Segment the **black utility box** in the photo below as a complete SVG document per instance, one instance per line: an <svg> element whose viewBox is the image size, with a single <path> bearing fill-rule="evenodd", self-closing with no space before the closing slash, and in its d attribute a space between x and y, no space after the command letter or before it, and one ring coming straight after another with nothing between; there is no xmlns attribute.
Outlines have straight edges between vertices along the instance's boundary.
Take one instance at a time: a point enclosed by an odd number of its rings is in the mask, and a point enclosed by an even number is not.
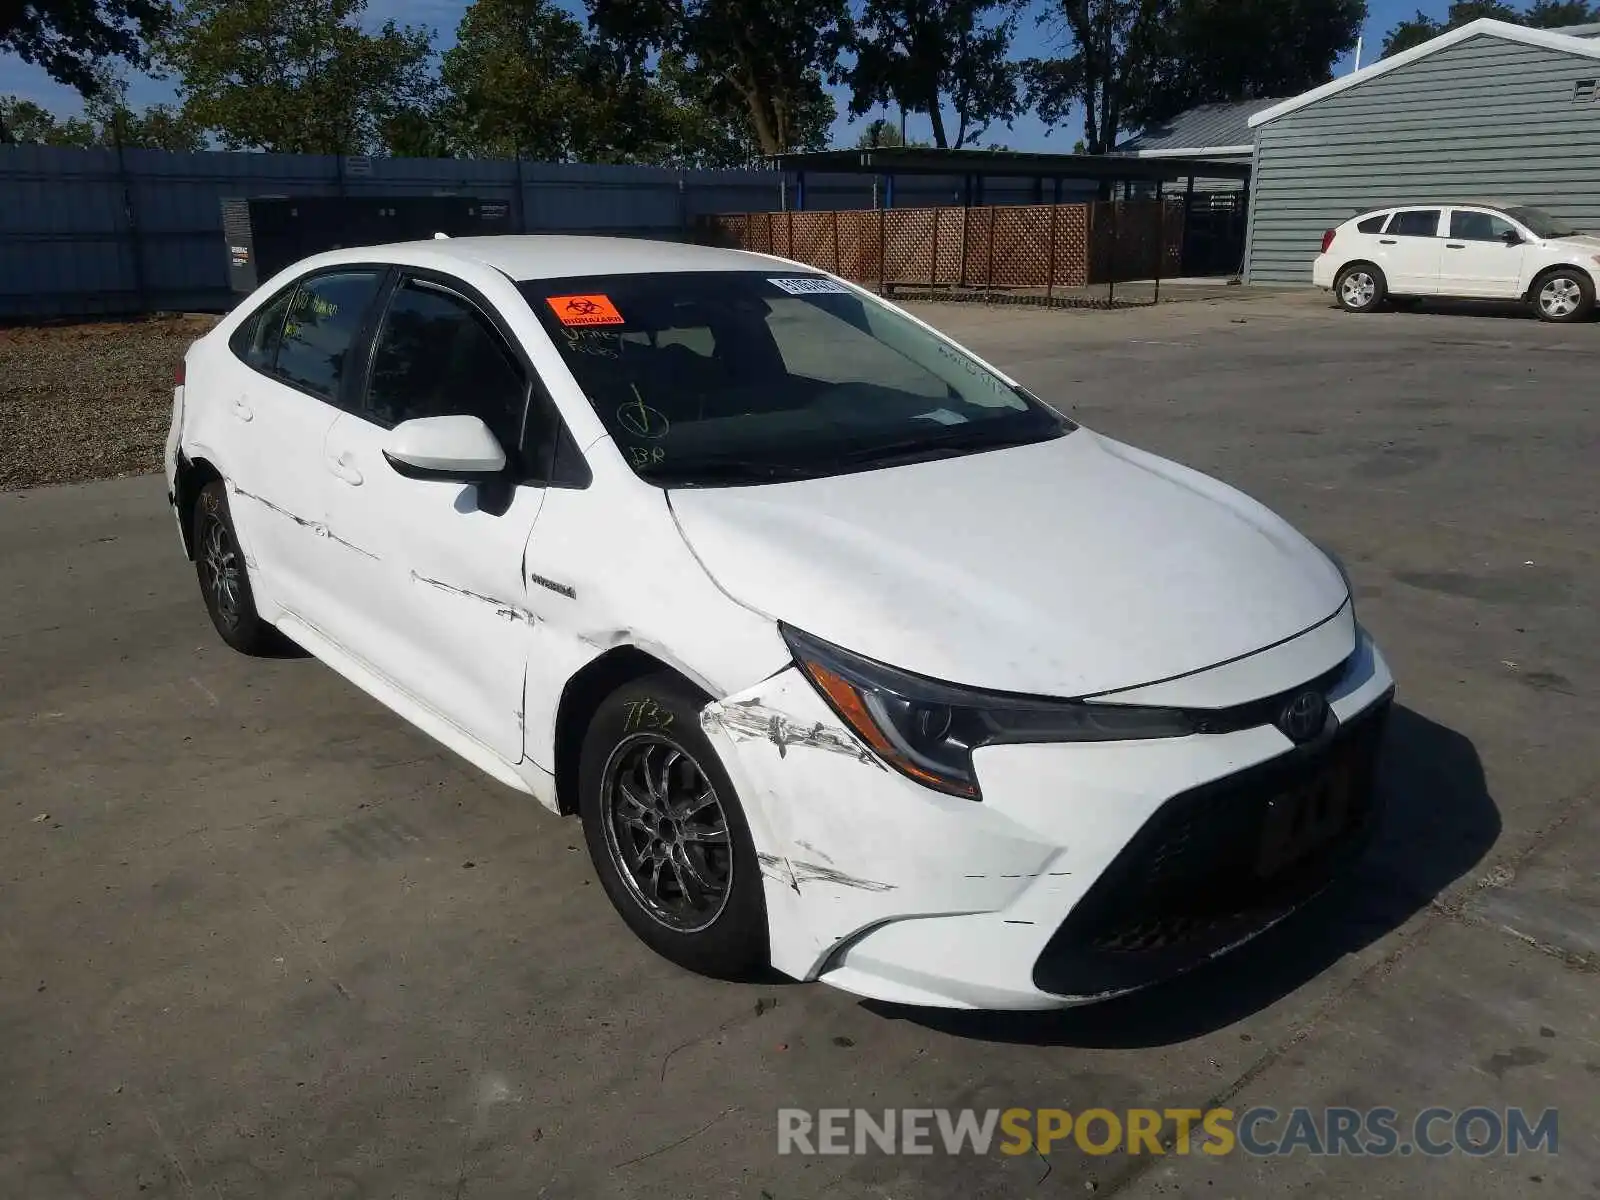
<svg viewBox="0 0 1600 1200"><path fill-rule="evenodd" d="M509 203L462 196L414 197L365 197L303 196L222 199L222 216L231 290L242 296L300 258L331 249L428 238L439 232L452 237L512 233Z"/></svg>

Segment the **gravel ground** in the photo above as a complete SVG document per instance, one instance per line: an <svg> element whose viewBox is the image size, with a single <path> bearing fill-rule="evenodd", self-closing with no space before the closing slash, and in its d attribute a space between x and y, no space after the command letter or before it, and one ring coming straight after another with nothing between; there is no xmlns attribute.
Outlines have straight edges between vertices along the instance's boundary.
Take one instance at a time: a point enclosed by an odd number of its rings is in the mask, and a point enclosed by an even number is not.
<svg viewBox="0 0 1600 1200"><path fill-rule="evenodd" d="M161 456L170 416L173 370L188 345L213 325L216 318L190 315L160 317L130 322L0 328L0 491L156 471L161 469Z"/></svg>

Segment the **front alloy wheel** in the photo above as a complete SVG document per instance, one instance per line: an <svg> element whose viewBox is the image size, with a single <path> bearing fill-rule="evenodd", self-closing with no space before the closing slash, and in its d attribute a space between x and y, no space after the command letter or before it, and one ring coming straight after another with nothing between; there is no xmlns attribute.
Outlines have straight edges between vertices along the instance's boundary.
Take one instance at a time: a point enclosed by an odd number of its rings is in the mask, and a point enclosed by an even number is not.
<svg viewBox="0 0 1600 1200"><path fill-rule="evenodd" d="M735 869L728 824L715 789L694 757L671 738L661 733L636 733L615 747L604 771L605 832L607 847L622 882L645 912L670 930L691 934L712 926L727 905Z"/></svg>
<svg viewBox="0 0 1600 1200"><path fill-rule="evenodd" d="M1586 278L1570 270L1550 274L1536 285L1535 300L1538 315L1545 320L1555 322L1570 322L1579 320L1588 314L1593 305L1593 289Z"/></svg>
<svg viewBox="0 0 1600 1200"><path fill-rule="evenodd" d="M579 751L577 803L589 855L609 900L632 931L658 954L692 971L723 978L748 979L769 966L764 880L741 799L699 717L709 699L676 673L661 671L624 683L597 705Z"/></svg>

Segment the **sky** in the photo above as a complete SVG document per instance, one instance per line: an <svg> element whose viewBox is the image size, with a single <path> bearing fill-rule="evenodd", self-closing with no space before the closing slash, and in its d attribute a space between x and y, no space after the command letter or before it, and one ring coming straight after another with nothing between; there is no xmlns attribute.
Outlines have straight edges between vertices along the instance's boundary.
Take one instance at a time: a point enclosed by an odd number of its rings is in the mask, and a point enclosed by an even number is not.
<svg viewBox="0 0 1600 1200"><path fill-rule="evenodd" d="M365 22L374 26L391 17L401 24L421 25L434 31L436 49L442 51L452 45L454 30L469 0L370 0ZM0 56L0 96L13 95L38 103L63 118L83 111L77 92L54 82L40 69L8 54ZM1000 144L1016 150L1070 151L1083 132L1078 117L1050 131L1030 113L1008 128L995 124L982 137L982 144ZM1371 63L1381 45L1385 34L1394 24L1420 10L1441 20L1449 0L1368 0L1369 12L1364 31L1363 63ZM1050 31L1040 29L1031 15L1023 18L1012 50L1016 58L1046 57L1061 51L1051 43ZM130 77L129 100L134 109L174 99L173 83L138 75ZM834 145L852 145L873 113L852 122L847 114L848 96L841 89L834 89L839 115L833 130ZM908 138L932 141L928 118L914 115L907 120ZM1334 75L1346 74L1355 67L1353 53L1335 63ZM582 0L558 0L582 20ZM884 114L897 121L899 113Z"/></svg>

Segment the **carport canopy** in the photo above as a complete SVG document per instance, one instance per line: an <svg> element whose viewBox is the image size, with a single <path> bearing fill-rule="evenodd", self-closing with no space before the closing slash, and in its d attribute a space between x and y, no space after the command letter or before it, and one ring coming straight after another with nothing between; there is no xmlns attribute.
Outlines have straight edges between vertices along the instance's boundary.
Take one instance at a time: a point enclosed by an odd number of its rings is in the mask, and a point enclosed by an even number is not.
<svg viewBox="0 0 1600 1200"><path fill-rule="evenodd" d="M982 204L983 181L987 178L1033 178L1041 203L1044 180L1058 185L1065 180L1119 183L1132 182L1162 182L1197 178L1250 180L1251 163L1190 157L1142 157L1114 154L1085 154L902 147L881 147L772 155L769 160L777 169L796 173L796 208L804 208L804 181L806 172L884 176L888 180L883 205L892 208L892 179L897 175L961 176L968 205Z"/></svg>

